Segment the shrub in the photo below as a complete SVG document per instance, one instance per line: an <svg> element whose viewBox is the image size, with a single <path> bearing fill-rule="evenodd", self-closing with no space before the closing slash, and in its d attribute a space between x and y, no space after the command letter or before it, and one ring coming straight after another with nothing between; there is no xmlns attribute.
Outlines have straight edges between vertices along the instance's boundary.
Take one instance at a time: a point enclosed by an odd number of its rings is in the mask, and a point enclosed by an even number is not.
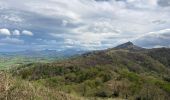
<svg viewBox="0 0 170 100"><path fill-rule="evenodd" d="M103 90L99 90L96 94L96 96L101 97L110 97L114 94L110 91L105 89Z"/></svg>

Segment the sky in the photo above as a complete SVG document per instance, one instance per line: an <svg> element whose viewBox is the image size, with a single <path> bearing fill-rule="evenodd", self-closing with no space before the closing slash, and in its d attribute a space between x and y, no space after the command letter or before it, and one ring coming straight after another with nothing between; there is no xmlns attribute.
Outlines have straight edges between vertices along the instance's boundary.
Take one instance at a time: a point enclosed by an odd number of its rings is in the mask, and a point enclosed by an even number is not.
<svg viewBox="0 0 170 100"><path fill-rule="evenodd" d="M148 48L166 47L170 47L170 0L0 0L0 51L20 51L29 49L34 50L53 49L61 51L62 50L69 49L98 50L102 49L111 48L122 43L126 42L131 41L137 45Z"/></svg>

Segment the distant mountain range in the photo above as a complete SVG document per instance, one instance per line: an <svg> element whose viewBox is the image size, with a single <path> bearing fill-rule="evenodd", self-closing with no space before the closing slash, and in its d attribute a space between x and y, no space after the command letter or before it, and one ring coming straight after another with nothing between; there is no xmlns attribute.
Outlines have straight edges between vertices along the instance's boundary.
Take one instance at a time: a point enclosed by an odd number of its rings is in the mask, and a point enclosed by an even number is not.
<svg viewBox="0 0 170 100"><path fill-rule="evenodd" d="M92 53L100 51L104 51L103 50L93 51L89 51L81 49L69 48L71 49L59 50L61 51L53 50L46 49L44 50L29 50L14 52L0 52L0 56L8 56L6 57L15 56L19 56L34 57L53 57L51 58L58 57L56 58L65 57L69 57L78 55ZM108 50L112 49L116 50L120 50L123 49L121 50L137 51L147 51L150 49L146 49L133 44L132 42L126 42L126 43L119 45L113 48L107 49ZM152 50L151 48L150 50Z"/></svg>
<svg viewBox="0 0 170 100"><path fill-rule="evenodd" d="M47 49L45 50L29 50L14 52L2 52L1 51L0 56L9 56L7 57L14 56L19 56L34 57L58 57L56 58L65 57L69 57L74 55L78 55L82 54L86 52L85 50L79 50L71 49L61 50L63 51L51 50Z"/></svg>

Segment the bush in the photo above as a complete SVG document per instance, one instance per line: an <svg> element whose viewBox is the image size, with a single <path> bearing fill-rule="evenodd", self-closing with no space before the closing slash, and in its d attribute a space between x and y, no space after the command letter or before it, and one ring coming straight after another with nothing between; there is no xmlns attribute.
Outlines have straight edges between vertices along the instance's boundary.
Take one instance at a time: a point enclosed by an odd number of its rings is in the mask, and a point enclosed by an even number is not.
<svg viewBox="0 0 170 100"><path fill-rule="evenodd" d="M112 96L112 92L108 90L99 90L96 94L96 96L101 97L111 97Z"/></svg>
<svg viewBox="0 0 170 100"><path fill-rule="evenodd" d="M166 76L164 76L163 79L168 82L170 82L170 77Z"/></svg>

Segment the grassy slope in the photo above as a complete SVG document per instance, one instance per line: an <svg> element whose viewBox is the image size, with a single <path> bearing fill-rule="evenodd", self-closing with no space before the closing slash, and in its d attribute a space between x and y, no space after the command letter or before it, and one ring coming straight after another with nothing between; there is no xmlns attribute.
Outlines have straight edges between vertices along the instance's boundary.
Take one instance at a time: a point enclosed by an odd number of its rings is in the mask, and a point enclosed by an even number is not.
<svg viewBox="0 0 170 100"><path fill-rule="evenodd" d="M165 100L169 99L170 92L169 73L170 73L169 69L166 65L161 63L157 60L153 59L151 55L148 53L134 52L130 52L126 50L114 50L109 50L89 53L82 56L54 63L43 64L37 63L39 64L30 64L24 65L16 70L13 71L14 75L19 76L24 79L31 80L36 83L40 84L46 87L55 89L58 91L63 91L67 93L75 94L80 96L91 97L97 97L118 98L141 99L154 100L158 100L160 99Z"/></svg>
<svg viewBox="0 0 170 100"><path fill-rule="evenodd" d="M29 82L25 80L22 80L18 78L15 78L8 74L3 72L0 72L0 100L6 100L4 99L11 100L42 100L78 100L82 99L77 97L58 91L54 91L53 89L49 89L39 84L33 83L34 82Z"/></svg>

